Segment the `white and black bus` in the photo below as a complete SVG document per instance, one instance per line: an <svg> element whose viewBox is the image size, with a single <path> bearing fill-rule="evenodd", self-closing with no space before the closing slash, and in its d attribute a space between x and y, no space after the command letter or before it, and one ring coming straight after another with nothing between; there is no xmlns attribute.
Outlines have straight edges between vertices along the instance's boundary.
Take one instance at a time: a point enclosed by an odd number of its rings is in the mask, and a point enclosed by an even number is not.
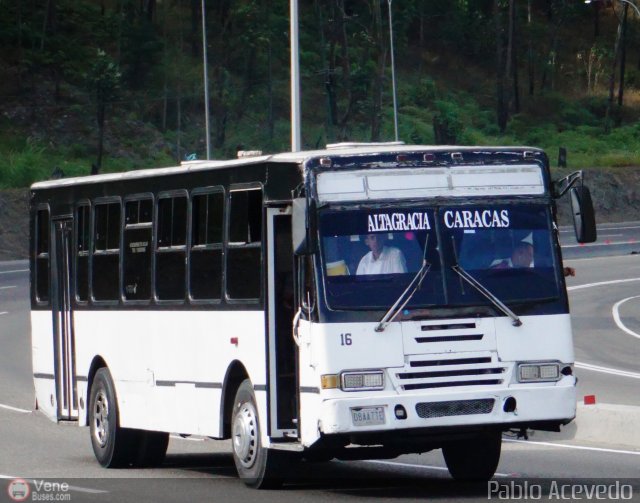
<svg viewBox="0 0 640 503"><path fill-rule="evenodd" d="M281 483L286 464L294 460L387 458L442 448L450 474L459 479L492 477L500 456L501 432L511 429L557 430L575 417L576 399L571 326L555 214L555 198L570 191L579 242L596 240L591 199L579 173L552 183L546 154L538 149L406 146L398 144L339 144L323 150L221 161L194 161L175 167L39 182L31 188L31 315L34 377L38 409L54 421L88 425L95 456L104 467L160 464L166 452L169 432L232 440L236 470L249 486L264 487Z"/></svg>

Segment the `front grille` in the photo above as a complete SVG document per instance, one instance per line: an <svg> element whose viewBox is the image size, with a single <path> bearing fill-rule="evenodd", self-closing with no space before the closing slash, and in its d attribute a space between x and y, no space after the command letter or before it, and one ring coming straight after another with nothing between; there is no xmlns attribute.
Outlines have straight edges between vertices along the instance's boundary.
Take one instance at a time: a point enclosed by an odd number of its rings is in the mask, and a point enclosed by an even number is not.
<svg viewBox="0 0 640 503"><path fill-rule="evenodd" d="M491 363L491 357L478 357L476 358L459 358L455 359L433 360L423 360L411 361L410 364L411 367L429 367L451 365L466 365L486 363Z"/></svg>
<svg viewBox="0 0 640 503"><path fill-rule="evenodd" d="M445 388L449 387L453 388L475 386L493 386L503 384L508 378L509 368L487 355L472 356L468 354L457 358L424 359L424 355L410 360L401 371L394 373L394 383L402 390L407 391L424 389Z"/></svg>
<svg viewBox="0 0 640 503"><path fill-rule="evenodd" d="M453 335L434 337L415 337L416 342L421 343L453 342L470 341L476 341L484 339L482 334L472 334L470 335Z"/></svg>
<svg viewBox="0 0 640 503"><path fill-rule="evenodd" d="M416 412L420 418L435 418L451 416L482 414L487 414L491 412L493 408L495 399L476 399L474 400L464 400L437 402L421 402L416 404Z"/></svg>

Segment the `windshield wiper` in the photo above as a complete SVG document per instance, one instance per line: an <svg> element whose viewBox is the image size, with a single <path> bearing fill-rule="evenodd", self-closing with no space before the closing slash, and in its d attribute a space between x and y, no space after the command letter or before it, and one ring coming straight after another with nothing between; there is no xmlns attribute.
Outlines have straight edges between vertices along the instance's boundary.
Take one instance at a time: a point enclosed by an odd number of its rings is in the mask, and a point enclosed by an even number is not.
<svg viewBox="0 0 640 503"><path fill-rule="evenodd" d="M522 322L516 314L494 295L459 265L455 265L451 267L455 272L495 305L498 309L511 318L513 326L521 326Z"/></svg>
<svg viewBox="0 0 640 503"><path fill-rule="evenodd" d="M422 286L422 282L428 273L432 265L426 260L426 254L428 243L428 234L425 240L422 265L421 267L407 287L401 294L393 305L388 310L375 328L375 332L383 332L387 325L393 321L399 312L403 309L413 296Z"/></svg>

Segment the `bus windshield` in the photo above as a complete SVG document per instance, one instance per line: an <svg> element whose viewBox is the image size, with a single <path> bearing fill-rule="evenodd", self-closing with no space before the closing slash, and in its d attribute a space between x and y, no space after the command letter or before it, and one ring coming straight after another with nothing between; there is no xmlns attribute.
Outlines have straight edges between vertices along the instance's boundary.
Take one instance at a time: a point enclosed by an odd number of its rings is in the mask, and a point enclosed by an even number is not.
<svg viewBox="0 0 640 503"><path fill-rule="evenodd" d="M554 299L558 297L558 285L556 273L556 255L553 251L548 210L544 205L510 205L443 208L439 210L439 221L444 243L443 251L453 265L457 264L503 302L520 303ZM456 305L478 304L482 297L479 292L452 275L448 275L446 287L450 304Z"/></svg>
<svg viewBox="0 0 640 503"><path fill-rule="evenodd" d="M325 210L320 216L320 227L327 298L330 307L336 309L388 309L404 291L426 260L430 263L429 273L419 290L413 295L411 303L417 305L441 305L445 302L441 266L435 222L437 211L433 208L389 208L373 210Z"/></svg>
<svg viewBox="0 0 640 503"><path fill-rule="evenodd" d="M546 205L521 204L425 207L391 207L348 210L344 208L322 210L319 218L324 279L327 303L331 309L388 309L405 290L425 261L429 264L428 274L405 308L451 308L487 304L486 298L451 269L458 265L503 302L524 303L556 299L558 295L557 267L550 229L550 216Z"/></svg>

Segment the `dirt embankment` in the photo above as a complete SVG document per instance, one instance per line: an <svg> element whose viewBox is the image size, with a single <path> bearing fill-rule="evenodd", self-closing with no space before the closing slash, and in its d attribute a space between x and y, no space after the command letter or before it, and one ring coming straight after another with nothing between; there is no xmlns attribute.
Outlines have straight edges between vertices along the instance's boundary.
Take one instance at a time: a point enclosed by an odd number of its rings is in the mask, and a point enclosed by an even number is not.
<svg viewBox="0 0 640 503"><path fill-rule="evenodd" d="M585 169L585 184L590 187L598 223L640 220L640 168L621 168L617 169ZM29 190L12 189L0 191L0 261L26 259L28 255L29 215ZM558 202L560 225L572 225L568 195ZM557 179L569 173L571 170L554 170L553 178Z"/></svg>
<svg viewBox="0 0 640 503"><path fill-rule="evenodd" d="M26 259L28 255L29 221L29 190L13 189L0 191L0 261Z"/></svg>

